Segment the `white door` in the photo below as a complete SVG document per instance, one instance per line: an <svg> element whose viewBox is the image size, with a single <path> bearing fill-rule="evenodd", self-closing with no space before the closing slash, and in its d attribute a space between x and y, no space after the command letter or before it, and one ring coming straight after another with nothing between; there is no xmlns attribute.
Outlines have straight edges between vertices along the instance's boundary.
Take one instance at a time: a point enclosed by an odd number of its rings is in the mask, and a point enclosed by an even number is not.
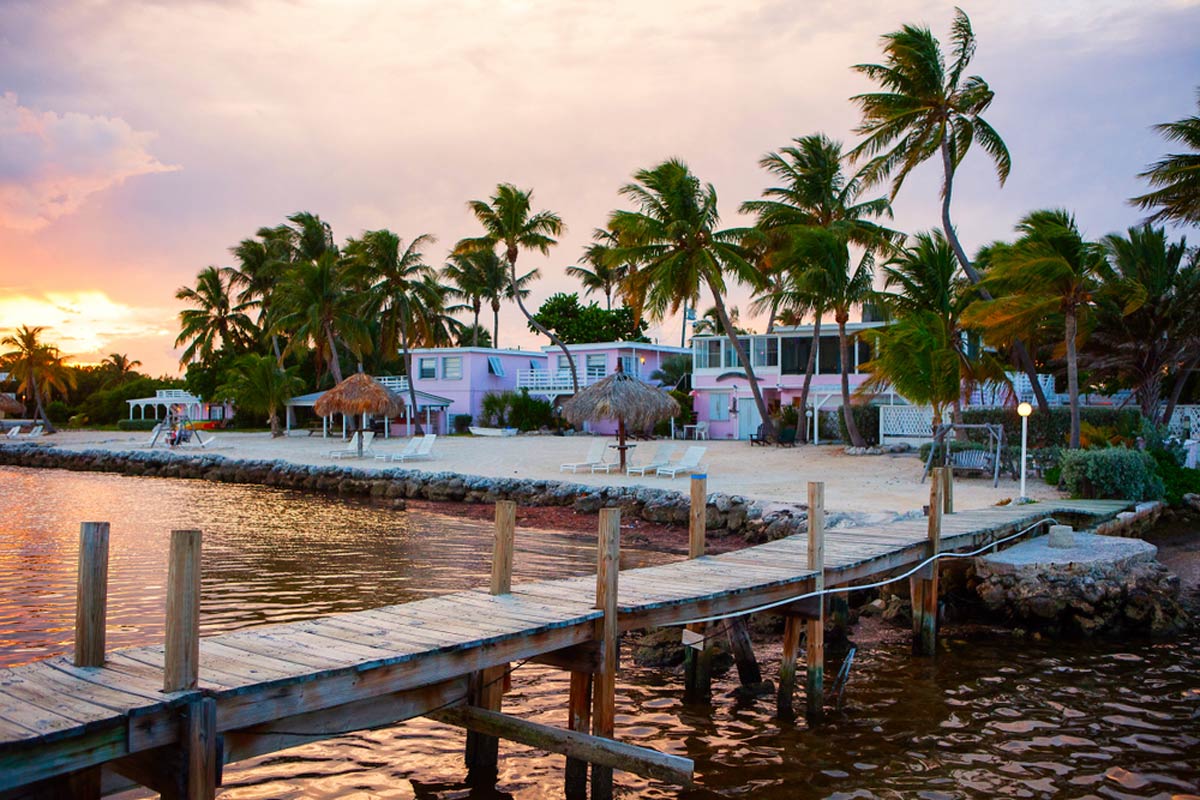
<svg viewBox="0 0 1200 800"><path fill-rule="evenodd" d="M757 405L752 397L738 398L738 439L748 440L750 435L757 432L758 428L762 421Z"/></svg>

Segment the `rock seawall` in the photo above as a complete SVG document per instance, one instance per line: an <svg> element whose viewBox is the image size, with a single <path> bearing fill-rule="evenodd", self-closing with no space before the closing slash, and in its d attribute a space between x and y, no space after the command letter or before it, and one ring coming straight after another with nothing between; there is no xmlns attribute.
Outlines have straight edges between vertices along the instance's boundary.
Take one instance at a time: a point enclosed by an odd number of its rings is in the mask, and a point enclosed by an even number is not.
<svg viewBox="0 0 1200 800"><path fill-rule="evenodd" d="M154 451L64 450L33 443L9 444L0 444L0 465L114 473L133 476L197 479L216 482L248 484L351 497L387 499L398 509L406 499L475 503L490 503L504 499L523 505L569 507L580 513L595 513L605 507L619 507L625 515L657 523L687 525L690 498L679 490L634 486L592 486L564 481L472 476L457 473L396 468L369 470L333 465L306 465L277 460L236 460L215 454ZM741 535L751 542L761 542L806 531L807 515L802 507L764 512L743 496L714 493L707 498L707 527L711 530L724 530Z"/></svg>

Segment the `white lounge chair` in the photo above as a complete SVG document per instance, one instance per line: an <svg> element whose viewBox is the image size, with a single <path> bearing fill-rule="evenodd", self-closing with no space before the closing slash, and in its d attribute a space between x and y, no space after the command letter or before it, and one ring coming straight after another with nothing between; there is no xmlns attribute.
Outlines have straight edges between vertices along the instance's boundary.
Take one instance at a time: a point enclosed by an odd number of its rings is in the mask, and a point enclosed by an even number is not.
<svg viewBox="0 0 1200 800"><path fill-rule="evenodd" d="M568 463L560 465L560 472L568 471L575 473L582 469L587 469L591 470L595 465L605 463L603 458L605 451L606 443L604 439L597 437L591 443L586 460L582 462Z"/></svg>
<svg viewBox="0 0 1200 800"><path fill-rule="evenodd" d="M403 462L415 460L423 460L432 458L432 450L437 438L437 434L426 434L418 441L418 445L413 453L409 454L400 454L392 460Z"/></svg>
<svg viewBox="0 0 1200 800"><path fill-rule="evenodd" d="M700 470L700 464L706 452L707 447L691 446L686 450L682 459L672 464L656 469L656 475L674 478L681 474L691 474Z"/></svg>
<svg viewBox="0 0 1200 800"><path fill-rule="evenodd" d="M423 438L414 436L409 440L401 451L394 453L380 453L375 455L375 460L386 461L402 461L404 457L413 455L417 450Z"/></svg>
<svg viewBox="0 0 1200 800"><path fill-rule="evenodd" d="M20 426L19 425L9 428L4 437L8 439L13 439L20 438Z"/></svg>
<svg viewBox="0 0 1200 800"><path fill-rule="evenodd" d="M328 456L334 459L351 458L355 458L359 457L359 440L362 436L362 451L363 455L368 454L369 449L374 437L374 433L369 431L365 433L356 431L352 435L344 449L340 449L329 451Z"/></svg>
<svg viewBox="0 0 1200 800"><path fill-rule="evenodd" d="M647 463L627 468L627 474L644 476L648 472L654 473L659 468L669 466L678 446L670 442L659 442L655 452Z"/></svg>
<svg viewBox="0 0 1200 800"><path fill-rule="evenodd" d="M28 433L20 434L18 438L36 438L42 436L44 429L44 425L35 425Z"/></svg>

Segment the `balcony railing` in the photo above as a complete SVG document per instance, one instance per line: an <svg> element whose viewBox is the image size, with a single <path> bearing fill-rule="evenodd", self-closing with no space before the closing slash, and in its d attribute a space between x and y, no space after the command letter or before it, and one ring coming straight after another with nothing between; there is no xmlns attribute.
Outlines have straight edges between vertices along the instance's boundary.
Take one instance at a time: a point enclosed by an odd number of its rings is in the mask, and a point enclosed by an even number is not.
<svg viewBox="0 0 1200 800"><path fill-rule="evenodd" d="M517 374L517 389L527 389L531 392L539 392L559 394L571 394L574 390L570 370L559 370L555 372L544 370L519 370ZM602 371L592 371L578 370L579 387L590 386L606 376Z"/></svg>
<svg viewBox="0 0 1200 800"><path fill-rule="evenodd" d="M377 376L376 380L386 388L395 393L402 393L407 392L409 387L407 376Z"/></svg>

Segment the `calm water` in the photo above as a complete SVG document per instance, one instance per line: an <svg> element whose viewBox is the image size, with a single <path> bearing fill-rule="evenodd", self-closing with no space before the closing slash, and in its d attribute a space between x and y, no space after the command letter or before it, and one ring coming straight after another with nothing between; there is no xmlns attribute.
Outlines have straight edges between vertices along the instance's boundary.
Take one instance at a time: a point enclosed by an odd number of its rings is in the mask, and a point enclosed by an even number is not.
<svg viewBox="0 0 1200 800"><path fill-rule="evenodd" d="M695 758L699 788L686 793L618 772L623 796L656 798L1043 797L1171 798L1200 793L1200 646L1193 636L1176 642L1068 646L1019 642L997 633L944 639L945 650L933 662L910 657L907 638L897 633L861 641L842 706L822 730L777 723L770 715L774 700L740 705L725 694L735 686L733 674L717 683L713 709L683 706L679 678L669 670L637 668L626 658L618 691L618 738ZM78 523L89 518L112 521L110 644L115 647L161 641L167 532L175 526L205 530L203 627L209 633L403 601L482 584L489 570L491 526L447 515L384 510L262 488L0 467L0 665L15 665L70 649ZM302 747L226 768L223 798L561 798L561 759L503 742L499 795L462 786L462 732L422 719ZM591 572L594 552L574 536L521 530L516 565L518 579ZM517 670L506 710L548 724L565 725L566 680L560 672L532 665ZM627 568L666 559L655 553L626 551L622 565ZM778 649L763 648L765 674L773 674ZM833 674L840 656L832 651L828 672Z"/></svg>

